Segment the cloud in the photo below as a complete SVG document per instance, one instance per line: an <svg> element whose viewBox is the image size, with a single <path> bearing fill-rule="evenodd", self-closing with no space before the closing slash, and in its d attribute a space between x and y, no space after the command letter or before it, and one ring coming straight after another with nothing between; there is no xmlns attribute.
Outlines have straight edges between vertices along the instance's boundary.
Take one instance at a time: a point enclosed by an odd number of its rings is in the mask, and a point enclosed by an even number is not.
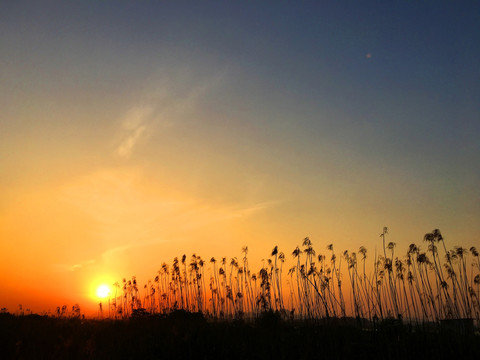
<svg viewBox="0 0 480 360"><path fill-rule="evenodd" d="M142 125L137 128L121 143L117 149L117 154L122 157L125 158L129 158L132 152L132 150L135 145L146 128L146 126Z"/></svg>
<svg viewBox="0 0 480 360"><path fill-rule="evenodd" d="M240 218L246 218L251 216L258 212L266 209L277 202L264 202L255 205L244 207L217 207L203 206L197 203L192 209L192 204L185 204L181 209L178 223L183 225L183 229L189 231L195 231L201 227ZM177 236L173 239L166 239L156 237L152 239L140 241L134 241L122 244L122 245L109 248L102 253L102 259L107 260L112 258L120 253L134 249L152 246L168 242L177 242L182 239ZM173 212L168 218L173 221Z"/></svg>
<svg viewBox="0 0 480 360"><path fill-rule="evenodd" d="M135 145L136 145L140 138L147 128L147 124L151 118L154 109L150 106L136 106L128 111L122 122L122 126L126 134L122 139L116 150L116 152L120 157L129 158Z"/></svg>
<svg viewBox="0 0 480 360"><path fill-rule="evenodd" d="M159 244L165 242L165 241L160 240L156 239L158 240L152 240L140 242L136 242L123 245L110 248L103 252L102 255L103 258L109 258L113 255L117 253L129 250L135 248L146 247Z"/></svg>
<svg viewBox="0 0 480 360"><path fill-rule="evenodd" d="M95 232L96 244L92 246L92 251L102 255L102 259L112 258L113 255L133 248L153 246L162 243L195 237L197 230L207 231L216 224L233 222L250 217L273 206L277 202L231 203L212 203L210 200L179 192L158 181L150 183L150 178L137 168L130 167L121 169L103 169L80 178L64 187L62 193L63 199L89 216L95 223ZM75 269L79 267L74 265L70 268Z"/></svg>
<svg viewBox="0 0 480 360"><path fill-rule="evenodd" d="M120 133L115 140L115 154L125 159L130 158L136 145L143 139L159 129L169 128L183 122L187 119L191 120L194 113L198 110L198 106L202 99L207 97L223 83L226 76L225 71L217 70L212 74L197 74L182 68L171 69L167 72L161 72L157 75L152 76L153 80L148 89L140 98L125 114L121 119Z"/></svg>
<svg viewBox="0 0 480 360"><path fill-rule="evenodd" d="M83 267L85 267L91 264L95 263L95 260L91 259L73 265L61 264L55 264L54 266L58 268L63 271L68 271L72 272L77 270Z"/></svg>
<svg viewBox="0 0 480 360"><path fill-rule="evenodd" d="M204 205L202 207L202 203L198 203L191 211L186 214L189 219L184 226L186 228L196 228L215 223L237 219L250 217L256 213L267 209L277 203L276 201L269 201L255 204L248 204L245 206L215 206L215 207Z"/></svg>
<svg viewBox="0 0 480 360"><path fill-rule="evenodd" d="M269 202L264 202L256 204L246 207L237 209L236 211L232 211L229 216L229 218L237 218L248 217L260 211L262 211L272 206L278 202L275 201L267 201Z"/></svg>

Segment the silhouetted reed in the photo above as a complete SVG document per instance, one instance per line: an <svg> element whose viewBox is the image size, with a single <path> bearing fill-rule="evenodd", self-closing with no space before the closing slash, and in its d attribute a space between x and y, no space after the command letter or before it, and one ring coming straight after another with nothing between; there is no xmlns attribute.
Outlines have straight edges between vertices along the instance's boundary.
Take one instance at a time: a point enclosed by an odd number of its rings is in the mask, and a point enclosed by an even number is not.
<svg viewBox="0 0 480 360"><path fill-rule="evenodd" d="M151 314L167 314L177 310L202 313L206 316L217 319L231 319L256 318L266 311L274 311L289 319L322 319L351 317L373 323L379 320L398 319L413 324L429 323L449 319L480 319L480 261L478 251L473 247L468 250L458 246L449 251L438 228L424 235L424 245L410 244L404 256L397 255L395 243L387 241L388 230L385 226L380 236L382 240L382 252L372 256L363 245L357 252L345 251L340 258L335 254L333 244L327 245L328 255L317 253L308 237L291 253L295 264L284 274L283 267L286 257L276 246L257 272L251 272L247 256L249 248L243 247L241 260L223 258L219 261L212 257L208 264L199 256L193 254L188 263L186 255L174 259L171 266L163 263L153 280L148 281L141 295L135 276L130 280L123 279L123 287L118 283L114 284L114 296L109 303L109 316L114 319L129 317L135 312L141 311Z"/></svg>

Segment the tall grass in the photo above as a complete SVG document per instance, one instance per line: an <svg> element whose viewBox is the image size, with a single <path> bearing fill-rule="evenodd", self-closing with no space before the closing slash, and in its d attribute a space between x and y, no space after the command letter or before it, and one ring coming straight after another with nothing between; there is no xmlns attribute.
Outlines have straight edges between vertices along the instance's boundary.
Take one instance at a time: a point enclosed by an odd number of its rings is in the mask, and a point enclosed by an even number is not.
<svg viewBox="0 0 480 360"><path fill-rule="evenodd" d="M109 317L121 318L141 313L164 314L181 309L191 312L201 312L216 319L254 318L266 311L277 311L286 317L308 319L353 317L373 321L394 318L417 324L442 320L466 318L480 320L480 261L478 251L473 247L468 250L458 246L448 250L440 231L436 229L426 234L421 245L411 244L402 256L397 250L394 242L388 242L388 229L384 228L380 236L382 249L379 255L376 251L373 255L362 245L356 252L346 250L339 257L331 244L325 248L326 254L317 253L308 237L303 240L301 247L296 247L291 254L294 265L285 272L283 267L287 257L276 245L258 271L251 271L248 260L248 247L242 248L242 259L218 260L212 257L208 262L193 253L188 262L186 255L173 259L171 266L163 262L156 275L143 286L143 293L138 289L136 277L114 284L114 295L110 302Z"/></svg>

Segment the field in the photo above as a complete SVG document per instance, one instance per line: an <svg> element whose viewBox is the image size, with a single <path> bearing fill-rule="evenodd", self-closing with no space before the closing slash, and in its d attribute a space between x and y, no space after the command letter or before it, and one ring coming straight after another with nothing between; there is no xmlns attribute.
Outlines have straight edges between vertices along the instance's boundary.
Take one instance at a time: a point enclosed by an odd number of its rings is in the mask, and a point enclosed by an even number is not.
<svg viewBox="0 0 480 360"><path fill-rule="evenodd" d="M195 254L188 260L186 255L174 259L172 265L162 264L156 274L142 287L134 275L130 281L124 278L122 283L116 282L111 290L106 287L105 297L99 305L98 318L127 318L139 312L164 315L176 310L202 313L206 316L221 320L242 319L255 319L263 313L270 311L283 313L285 318L297 319L315 319L348 318L365 319L372 322L394 319L413 325L463 319L480 320L480 255L474 246L469 249L457 246L448 251L440 231L436 229L425 235L424 241L427 245L427 251L422 251L422 246L411 243L404 255L398 253L395 243L385 241L389 230L385 227L382 233L383 253L371 256L363 245L357 252L345 250L341 254L336 253L332 243L326 246L327 255L315 250L309 237L304 239L301 248L297 246L292 253L294 264L287 269L286 255L275 246L261 268L255 271L251 269L247 255L248 247L242 248L242 258L233 257L228 262L226 256L219 261L212 257L208 262ZM58 307L55 316L60 317L80 315L80 308L76 305L69 313L68 306Z"/></svg>
<svg viewBox="0 0 480 360"><path fill-rule="evenodd" d="M21 308L13 315L4 309L0 316L0 342L2 358L29 359L102 359L106 358L125 359L189 358L202 359L301 359L324 358L333 359L358 358L381 359L430 358L434 359L477 358L480 351L479 315L480 265L478 251L473 247L469 250L457 246L448 251L439 229L425 235L426 253L417 245L411 244L403 257L395 253L396 244L385 242L387 231L385 227L382 234L383 255L373 254L371 271L366 271L367 248L362 247L356 252L345 251L337 257L331 244L326 246L327 256L315 251L309 238L305 238L301 247L296 247L292 254L295 264L286 272L283 268L286 256L276 246L259 271L251 271L245 246L242 259L211 259L208 263L198 256L175 258L171 267L164 263L153 279L142 287L135 278L114 284L100 304L96 318L85 318L78 305L58 307L55 312L42 315L27 313Z"/></svg>
<svg viewBox="0 0 480 360"><path fill-rule="evenodd" d="M363 358L376 359L400 359L409 358L436 359L475 358L480 352L480 335L471 328L448 324L414 327L392 320L374 324L365 321L361 322L351 318L309 321L305 320L284 320L279 313L265 312L254 321L237 320L223 321L207 319L202 313L191 313L181 310L166 315L147 315L118 320L84 320L76 318L62 319L36 315L20 316L0 314L0 347L3 359L154 359L171 358L214 359L304 359L324 358L329 359Z"/></svg>

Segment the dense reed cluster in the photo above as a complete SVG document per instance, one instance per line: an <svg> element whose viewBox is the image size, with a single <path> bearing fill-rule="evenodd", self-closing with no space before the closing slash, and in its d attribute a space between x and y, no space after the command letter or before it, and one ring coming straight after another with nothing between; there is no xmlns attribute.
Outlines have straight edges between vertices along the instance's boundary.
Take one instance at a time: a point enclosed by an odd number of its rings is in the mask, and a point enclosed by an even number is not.
<svg viewBox="0 0 480 360"><path fill-rule="evenodd" d="M478 251L473 247L468 250L458 246L448 250L438 228L426 234L422 245L411 244L403 255L396 253L396 244L387 240L388 229L384 228L381 236L382 250L372 256L363 245L357 252L336 253L332 244L326 246L326 254L317 253L308 237L304 239L301 247L296 247L292 253L294 265L284 269L286 257L276 246L257 273L249 268L248 247L243 247L241 259L212 258L207 261L194 254L188 260L186 255L174 259L171 267L164 262L155 277L141 288L135 278L114 284L114 289L108 302L108 311L100 310L101 316L119 318L142 314L166 314L178 309L193 312L201 312L207 316L219 319L244 318L255 318L265 311L279 311L285 318L298 319L311 319L352 317L373 321L394 318L414 323L437 322L448 319L480 319L480 261Z"/></svg>

